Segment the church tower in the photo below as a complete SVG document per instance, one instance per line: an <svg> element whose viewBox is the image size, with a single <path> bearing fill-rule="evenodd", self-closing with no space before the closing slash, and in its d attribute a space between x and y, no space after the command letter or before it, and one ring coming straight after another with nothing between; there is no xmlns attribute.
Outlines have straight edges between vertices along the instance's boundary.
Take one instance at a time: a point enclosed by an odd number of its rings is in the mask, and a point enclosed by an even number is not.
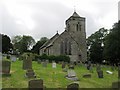
<svg viewBox="0 0 120 90"><path fill-rule="evenodd" d="M78 55L78 62L79 60L83 62L87 60L87 51L86 42L86 38L85 23L85 18L81 17L74 11L73 15L69 18L66 20L66 31L70 34L71 38L73 38L75 42L77 45L78 53L77 51Z"/></svg>

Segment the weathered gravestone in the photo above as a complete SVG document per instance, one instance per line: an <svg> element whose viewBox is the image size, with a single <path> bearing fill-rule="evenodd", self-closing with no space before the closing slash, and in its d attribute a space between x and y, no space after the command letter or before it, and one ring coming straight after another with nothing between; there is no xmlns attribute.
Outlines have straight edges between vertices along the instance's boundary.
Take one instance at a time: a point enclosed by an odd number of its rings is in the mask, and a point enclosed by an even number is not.
<svg viewBox="0 0 120 90"><path fill-rule="evenodd" d="M68 70L68 73L66 77L67 79L75 81L78 81L78 79L74 70Z"/></svg>
<svg viewBox="0 0 120 90"><path fill-rule="evenodd" d="M97 74L98 74L98 78L103 78L103 71L101 69L101 65L98 64L96 68Z"/></svg>
<svg viewBox="0 0 120 90"><path fill-rule="evenodd" d="M31 69L28 69L25 75L25 77L30 78L36 78L35 72Z"/></svg>
<svg viewBox="0 0 120 90"><path fill-rule="evenodd" d="M89 70L92 74L93 72L93 68L92 64L89 68Z"/></svg>
<svg viewBox="0 0 120 90"><path fill-rule="evenodd" d="M104 71L100 70L96 73L98 74L98 78L103 78L103 72Z"/></svg>
<svg viewBox="0 0 120 90"><path fill-rule="evenodd" d="M26 56L23 60L23 68L24 70L31 69L32 69L32 57L31 59L30 55Z"/></svg>
<svg viewBox="0 0 120 90"><path fill-rule="evenodd" d="M73 83L67 86L67 90L79 90L79 84L75 83Z"/></svg>
<svg viewBox="0 0 120 90"><path fill-rule="evenodd" d="M118 88L120 89L120 81L116 81L118 82L113 82L112 84L112 88ZM116 89L116 90L117 90L118 89Z"/></svg>
<svg viewBox="0 0 120 90"><path fill-rule="evenodd" d="M91 61L88 61L87 68L87 70L90 70L91 65Z"/></svg>
<svg viewBox="0 0 120 90"><path fill-rule="evenodd" d="M43 67L47 67L47 62L45 61L43 61L42 64Z"/></svg>
<svg viewBox="0 0 120 90"><path fill-rule="evenodd" d="M10 59L14 62L18 59L17 58L15 55L11 55Z"/></svg>
<svg viewBox="0 0 120 90"><path fill-rule="evenodd" d="M72 62L68 65L69 69L74 69L74 63Z"/></svg>
<svg viewBox="0 0 120 90"><path fill-rule="evenodd" d="M37 59L38 64L41 64L41 60L39 59Z"/></svg>
<svg viewBox="0 0 120 90"><path fill-rule="evenodd" d="M87 73L89 74L85 74L84 73L83 78L91 78L91 74Z"/></svg>
<svg viewBox="0 0 120 90"><path fill-rule="evenodd" d="M37 80L30 80L28 86L29 90L37 90L35 89L39 90L43 90L43 80L41 79Z"/></svg>
<svg viewBox="0 0 120 90"><path fill-rule="evenodd" d="M3 60L2 63L2 75L8 76L12 75L10 73L11 66L11 63L12 62Z"/></svg>
<svg viewBox="0 0 120 90"><path fill-rule="evenodd" d="M62 62L62 69L65 68L66 64L65 62Z"/></svg>

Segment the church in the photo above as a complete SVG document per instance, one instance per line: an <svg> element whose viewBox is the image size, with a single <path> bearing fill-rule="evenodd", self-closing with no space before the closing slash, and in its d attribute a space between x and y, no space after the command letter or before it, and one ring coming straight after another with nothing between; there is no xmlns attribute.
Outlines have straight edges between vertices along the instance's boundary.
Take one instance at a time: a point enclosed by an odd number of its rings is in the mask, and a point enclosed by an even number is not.
<svg viewBox="0 0 120 90"><path fill-rule="evenodd" d="M85 18L80 16L76 13L76 11L74 11L74 12L65 22L66 26L64 32L63 31L60 35L58 32L44 44L41 46L39 51L41 56L43 54L52 55L56 55L54 56L61 55L66 55L70 57L70 61L73 62L85 62L87 59L87 53L86 38L85 20Z"/></svg>

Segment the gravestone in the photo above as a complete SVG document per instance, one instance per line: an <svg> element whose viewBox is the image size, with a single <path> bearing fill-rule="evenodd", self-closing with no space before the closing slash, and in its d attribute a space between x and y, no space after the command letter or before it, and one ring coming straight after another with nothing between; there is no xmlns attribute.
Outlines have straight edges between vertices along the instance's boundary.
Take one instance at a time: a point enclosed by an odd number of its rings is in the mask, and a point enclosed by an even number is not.
<svg viewBox="0 0 120 90"><path fill-rule="evenodd" d="M27 57L27 54L25 58L24 56L23 63L23 68L24 70L31 69L32 69L32 58L28 55Z"/></svg>
<svg viewBox="0 0 120 90"><path fill-rule="evenodd" d="M67 74L66 78L73 81L78 81L78 79L74 70L68 70L68 74Z"/></svg>
<svg viewBox="0 0 120 90"><path fill-rule="evenodd" d="M92 74L93 72L93 68L92 64L89 68L89 70Z"/></svg>
<svg viewBox="0 0 120 90"><path fill-rule="evenodd" d="M65 62L62 62L62 69L65 68L66 65Z"/></svg>
<svg viewBox="0 0 120 90"><path fill-rule="evenodd" d="M52 68L56 68L56 63L54 61L52 64Z"/></svg>
<svg viewBox="0 0 120 90"><path fill-rule="evenodd" d="M68 70L68 77L75 77L76 75L75 71L73 70Z"/></svg>
<svg viewBox="0 0 120 90"><path fill-rule="evenodd" d="M69 66L69 69L74 69L74 64L71 63Z"/></svg>
<svg viewBox="0 0 120 90"><path fill-rule="evenodd" d="M68 68L62 68L64 69L61 71L66 72L68 71Z"/></svg>
<svg viewBox="0 0 120 90"><path fill-rule="evenodd" d="M103 78L103 72L104 71L100 70L96 73L98 74L98 78Z"/></svg>
<svg viewBox="0 0 120 90"><path fill-rule="evenodd" d="M11 55L10 59L14 62L18 59L17 58L15 55Z"/></svg>
<svg viewBox="0 0 120 90"><path fill-rule="evenodd" d="M85 74L84 73L83 78L91 78L91 74Z"/></svg>
<svg viewBox="0 0 120 90"><path fill-rule="evenodd" d="M46 60L47 65L49 62L49 60Z"/></svg>
<svg viewBox="0 0 120 90"><path fill-rule="evenodd" d="M67 86L67 90L79 90L79 84L75 83L73 83Z"/></svg>
<svg viewBox="0 0 120 90"><path fill-rule="evenodd" d="M36 76L33 70L32 69L28 69L25 75L25 77L30 78L36 78Z"/></svg>
<svg viewBox="0 0 120 90"><path fill-rule="evenodd" d="M41 64L41 60L39 59L37 60L38 64Z"/></svg>
<svg viewBox="0 0 120 90"><path fill-rule="evenodd" d="M97 73L99 71L101 71L101 66L99 65L97 65L96 69Z"/></svg>
<svg viewBox="0 0 120 90"><path fill-rule="evenodd" d="M41 79L37 80L30 80L28 86L29 90L34 90L38 89L43 90L43 80Z"/></svg>
<svg viewBox="0 0 120 90"><path fill-rule="evenodd" d="M87 68L87 70L90 70L91 65L91 61L88 61Z"/></svg>
<svg viewBox="0 0 120 90"><path fill-rule="evenodd" d="M3 60L2 63L2 74L6 76L10 76L11 75L10 72L11 67L11 63L12 62L8 61Z"/></svg>
<svg viewBox="0 0 120 90"><path fill-rule="evenodd" d="M118 82L113 82L112 84L112 88L118 88L120 89L120 81L116 81ZM116 89L116 90L117 90L118 89Z"/></svg>
<svg viewBox="0 0 120 90"><path fill-rule="evenodd" d="M43 67L47 67L47 62L45 61L43 61L42 64Z"/></svg>

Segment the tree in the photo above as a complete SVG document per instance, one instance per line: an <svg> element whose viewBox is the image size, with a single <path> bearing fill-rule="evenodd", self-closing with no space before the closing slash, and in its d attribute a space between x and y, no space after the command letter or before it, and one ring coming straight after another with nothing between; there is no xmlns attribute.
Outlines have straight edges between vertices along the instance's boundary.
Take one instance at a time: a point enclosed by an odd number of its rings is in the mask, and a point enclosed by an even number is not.
<svg viewBox="0 0 120 90"><path fill-rule="evenodd" d="M6 35L2 34L0 34L1 37L2 35L2 53L7 53L12 50L13 47L11 41L10 37Z"/></svg>
<svg viewBox="0 0 120 90"><path fill-rule="evenodd" d="M33 46L35 44L35 40L30 36L26 36L24 35L22 36L15 36L12 41L14 46L14 49L22 54L23 52L27 52L30 51L30 50Z"/></svg>
<svg viewBox="0 0 120 90"><path fill-rule="evenodd" d="M119 38L120 32L120 20L118 23L114 24L113 28L111 29L109 34L105 39L105 44L104 51L105 59L111 63L117 63L115 64L120 63L120 36Z"/></svg>
<svg viewBox="0 0 120 90"><path fill-rule="evenodd" d="M97 31L89 37L87 39L87 46L88 56L88 60L89 60L95 63L102 63L104 57L103 56L103 51L104 43L104 39L108 34L108 30L103 28L99 29L99 31Z"/></svg>
<svg viewBox="0 0 120 90"><path fill-rule="evenodd" d="M42 45L47 41L48 41L48 38L47 37L43 37L33 46L32 51L34 53L39 54L39 50Z"/></svg>

